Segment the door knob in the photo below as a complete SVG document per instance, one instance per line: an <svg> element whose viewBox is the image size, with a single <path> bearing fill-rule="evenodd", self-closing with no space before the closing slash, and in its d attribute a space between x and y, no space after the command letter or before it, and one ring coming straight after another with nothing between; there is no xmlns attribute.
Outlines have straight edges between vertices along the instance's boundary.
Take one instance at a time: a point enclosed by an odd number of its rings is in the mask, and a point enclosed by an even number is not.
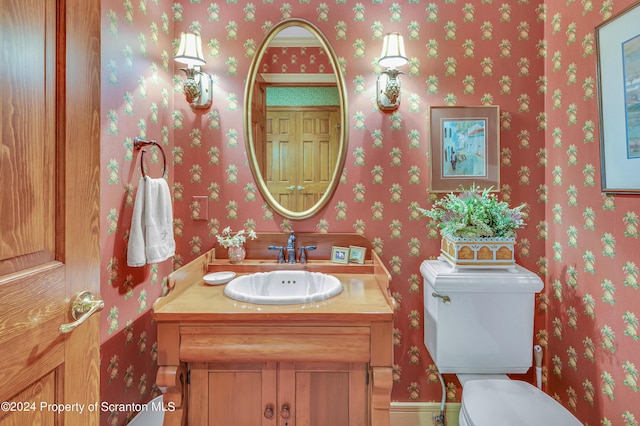
<svg viewBox="0 0 640 426"><path fill-rule="evenodd" d="M287 187L286 189L292 191L296 189L296 187L292 185L292 186Z"/></svg>
<svg viewBox="0 0 640 426"><path fill-rule="evenodd" d="M304 190L306 188L303 186L298 185L296 189L300 191L300 190Z"/></svg>
<svg viewBox="0 0 640 426"><path fill-rule="evenodd" d="M104 304L103 300L97 300L92 292L88 291L83 291L78 294L73 301L71 307L71 316L75 321L71 323L61 325L59 329L61 333L69 333L81 324L94 313L104 309Z"/></svg>

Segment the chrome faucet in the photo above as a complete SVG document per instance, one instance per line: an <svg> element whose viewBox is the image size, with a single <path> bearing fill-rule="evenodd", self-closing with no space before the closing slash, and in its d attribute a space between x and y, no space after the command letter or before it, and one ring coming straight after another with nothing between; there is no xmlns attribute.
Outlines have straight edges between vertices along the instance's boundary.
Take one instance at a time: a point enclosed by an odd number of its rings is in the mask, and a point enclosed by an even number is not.
<svg viewBox="0 0 640 426"><path fill-rule="evenodd" d="M286 246L278 246L272 245L267 247L270 250L277 250L278 254L277 263L285 263L285 250L286 252L286 259L289 264L301 263L303 264L307 263L307 251L315 250L317 247L314 245L296 247L296 237L293 229L292 228ZM300 251L298 258L296 258L296 251Z"/></svg>
<svg viewBox="0 0 640 426"><path fill-rule="evenodd" d="M292 228L290 231L290 235L288 239L286 248L287 254L287 263L291 264L295 264L296 262L296 237Z"/></svg>
<svg viewBox="0 0 640 426"><path fill-rule="evenodd" d="M287 263L292 264L296 264L296 239L293 228L289 236L286 246L278 246L272 245L267 247L270 250L278 250L278 256L277 263L285 263L285 249L286 253Z"/></svg>

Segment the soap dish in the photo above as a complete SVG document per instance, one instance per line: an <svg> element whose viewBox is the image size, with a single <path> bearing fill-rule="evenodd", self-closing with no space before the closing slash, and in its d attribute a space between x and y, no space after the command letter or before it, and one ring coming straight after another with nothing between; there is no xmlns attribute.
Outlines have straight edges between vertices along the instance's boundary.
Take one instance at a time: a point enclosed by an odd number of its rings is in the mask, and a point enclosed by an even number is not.
<svg viewBox="0 0 640 426"><path fill-rule="evenodd" d="M227 271L217 272L208 274L203 277L205 283L211 285L219 285L224 284L230 281L236 276L235 272Z"/></svg>

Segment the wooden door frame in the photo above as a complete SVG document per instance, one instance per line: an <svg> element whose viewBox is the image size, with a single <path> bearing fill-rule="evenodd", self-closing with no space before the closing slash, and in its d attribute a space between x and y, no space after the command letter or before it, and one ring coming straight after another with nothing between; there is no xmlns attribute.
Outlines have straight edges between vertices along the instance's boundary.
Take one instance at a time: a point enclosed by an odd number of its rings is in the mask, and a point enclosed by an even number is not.
<svg viewBox="0 0 640 426"><path fill-rule="evenodd" d="M59 238L60 243L56 248L56 258L67 265L66 292L69 299L84 289L100 295L100 200L101 48L101 4L100 0L58 0L57 59L56 131L59 147L57 158L57 168L65 173L58 173L58 216L57 230L64 233L64 238ZM100 314L95 314L83 324L65 336L64 396L66 401L90 404L100 403ZM64 414L64 424L100 424L100 409L93 412L86 411L81 414L72 412Z"/></svg>

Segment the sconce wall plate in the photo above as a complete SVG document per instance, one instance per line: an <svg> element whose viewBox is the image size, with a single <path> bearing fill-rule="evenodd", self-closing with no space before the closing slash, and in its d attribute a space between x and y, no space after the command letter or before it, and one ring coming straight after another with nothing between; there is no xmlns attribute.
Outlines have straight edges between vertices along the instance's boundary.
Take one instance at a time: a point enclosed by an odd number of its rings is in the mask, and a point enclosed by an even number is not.
<svg viewBox="0 0 640 426"><path fill-rule="evenodd" d="M195 102L190 103L190 106L195 109L206 109L211 107L212 103L212 99L213 79L211 75L207 73L200 72L200 95L199 99Z"/></svg>
<svg viewBox="0 0 640 426"><path fill-rule="evenodd" d="M193 109L206 109L212 106L212 90L213 86L212 77L210 74L200 71L198 66L193 68L182 68L180 69L186 73L187 77L183 84L183 91L187 101Z"/></svg>
<svg viewBox="0 0 640 426"><path fill-rule="evenodd" d="M381 72L376 81L376 91L377 95L376 97L377 105L380 110L387 111L396 110L400 104L400 94L401 84L398 75L402 73L401 71L395 69L391 69L386 71Z"/></svg>

